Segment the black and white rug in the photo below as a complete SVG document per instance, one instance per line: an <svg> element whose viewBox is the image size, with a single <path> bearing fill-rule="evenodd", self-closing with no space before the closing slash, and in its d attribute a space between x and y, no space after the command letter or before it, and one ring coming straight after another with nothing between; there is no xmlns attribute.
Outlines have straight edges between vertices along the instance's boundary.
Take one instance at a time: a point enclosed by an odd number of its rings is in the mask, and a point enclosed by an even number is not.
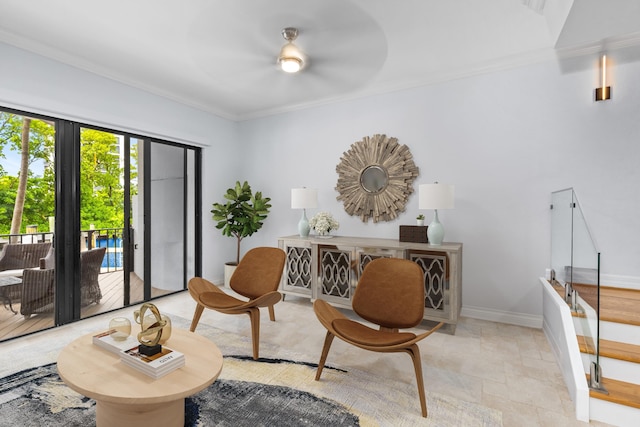
<svg viewBox="0 0 640 427"><path fill-rule="evenodd" d="M250 382L220 379L203 391L187 399L185 403L185 426L298 426L302 425L323 426L359 426L359 418L335 402L317 397L310 393L287 387ZM3 379L0 385L0 394L4 400L0 405L0 426L89 426L95 423L95 402L76 393L64 385L57 373L56 364L47 365L19 372ZM290 364L294 362L281 360L264 360L257 363L269 363Z"/></svg>

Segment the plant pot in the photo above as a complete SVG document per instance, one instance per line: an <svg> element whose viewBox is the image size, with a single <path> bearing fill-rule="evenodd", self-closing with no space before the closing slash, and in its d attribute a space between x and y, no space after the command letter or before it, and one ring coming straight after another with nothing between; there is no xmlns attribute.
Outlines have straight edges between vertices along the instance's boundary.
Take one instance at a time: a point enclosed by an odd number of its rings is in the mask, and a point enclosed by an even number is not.
<svg viewBox="0 0 640 427"><path fill-rule="evenodd" d="M417 226L424 226L424 220L417 219L416 222L417 220Z"/></svg>
<svg viewBox="0 0 640 427"><path fill-rule="evenodd" d="M225 263L224 274L224 285L226 288L230 288L230 280L237 266L237 263L233 262L227 262L229 263Z"/></svg>

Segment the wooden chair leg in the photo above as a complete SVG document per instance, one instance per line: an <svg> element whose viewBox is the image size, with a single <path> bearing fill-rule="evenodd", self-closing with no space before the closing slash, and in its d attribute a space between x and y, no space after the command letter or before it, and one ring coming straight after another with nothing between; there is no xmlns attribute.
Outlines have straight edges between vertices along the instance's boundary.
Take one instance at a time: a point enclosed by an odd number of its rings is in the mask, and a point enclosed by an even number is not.
<svg viewBox="0 0 640 427"><path fill-rule="evenodd" d="M192 321L190 328L190 332L194 332L196 328L202 314L205 307L201 304L197 304Z"/></svg>
<svg viewBox="0 0 640 427"><path fill-rule="evenodd" d="M274 307L275 306L272 305L268 306L270 320L273 321L275 321L275 314Z"/></svg>
<svg viewBox="0 0 640 427"><path fill-rule="evenodd" d="M328 355L328 353L334 337L334 335L328 331L327 332L322 351L321 357L319 362L315 379L317 381L319 380L324 366Z"/></svg>
<svg viewBox="0 0 640 427"><path fill-rule="evenodd" d="M414 345L407 349L407 352L411 357L413 361L417 384L422 414L423 417L427 418L427 408L426 404L424 384L423 379L422 367L419 348L416 343Z"/></svg>
<svg viewBox="0 0 640 427"><path fill-rule="evenodd" d="M258 308L251 308L248 313L251 321L252 342L253 348L253 359L258 361L259 355L259 343L260 321L260 312Z"/></svg>

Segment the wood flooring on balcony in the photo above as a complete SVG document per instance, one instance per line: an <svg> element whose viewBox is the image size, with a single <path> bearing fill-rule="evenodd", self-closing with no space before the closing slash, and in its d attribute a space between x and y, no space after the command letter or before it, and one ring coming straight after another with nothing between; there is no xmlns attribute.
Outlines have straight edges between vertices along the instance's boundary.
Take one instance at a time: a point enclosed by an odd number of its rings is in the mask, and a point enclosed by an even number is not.
<svg viewBox="0 0 640 427"><path fill-rule="evenodd" d="M12 313L8 307L0 306L0 341L53 327L54 323L53 313L47 313L35 314L26 320L20 313L20 303L13 303L13 307L19 314ZM81 309L81 317L84 318L123 307L124 297L124 284L122 271L103 273L99 275L99 282L102 294L102 298L99 304L92 304ZM134 304L143 301L143 283L138 276L132 272L130 282L130 303ZM171 292L169 291L152 288L152 297L162 296Z"/></svg>

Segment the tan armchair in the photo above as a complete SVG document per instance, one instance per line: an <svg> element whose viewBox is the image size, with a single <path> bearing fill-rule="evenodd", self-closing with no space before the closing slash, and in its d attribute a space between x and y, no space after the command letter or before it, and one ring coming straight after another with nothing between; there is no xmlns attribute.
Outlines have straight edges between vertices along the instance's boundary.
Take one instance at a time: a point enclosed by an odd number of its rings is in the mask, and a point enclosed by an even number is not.
<svg viewBox="0 0 640 427"><path fill-rule="evenodd" d="M257 360L259 356L260 307L268 307L270 320L275 322L274 305L281 300L281 294L277 291L284 268L285 254L280 248L260 247L249 250L239 263L230 280L230 286L234 291L248 299L247 302L229 295L207 280L199 277L192 278L187 285L191 295L197 303L190 330L194 332L205 307L226 314L248 314L251 321L253 352L253 359Z"/></svg>
<svg viewBox="0 0 640 427"><path fill-rule="evenodd" d="M404 352L409 354L413 361L422 413L422 417L427 417L427 412L420 354L417 343L441 327L442 323L419 335L409 332L399 332L400 328L411 328L420 324L423 318L425 293L422 269L412 261L395 258L380 258L370 262L365 268L356 288L351 307L358 316L380 327L377 330L348 318L324 300L315 300L314 309L317 317L327 331L315 379L319 381L332 341L335 336L348 343L366 350L377 352Z"/></svg>

